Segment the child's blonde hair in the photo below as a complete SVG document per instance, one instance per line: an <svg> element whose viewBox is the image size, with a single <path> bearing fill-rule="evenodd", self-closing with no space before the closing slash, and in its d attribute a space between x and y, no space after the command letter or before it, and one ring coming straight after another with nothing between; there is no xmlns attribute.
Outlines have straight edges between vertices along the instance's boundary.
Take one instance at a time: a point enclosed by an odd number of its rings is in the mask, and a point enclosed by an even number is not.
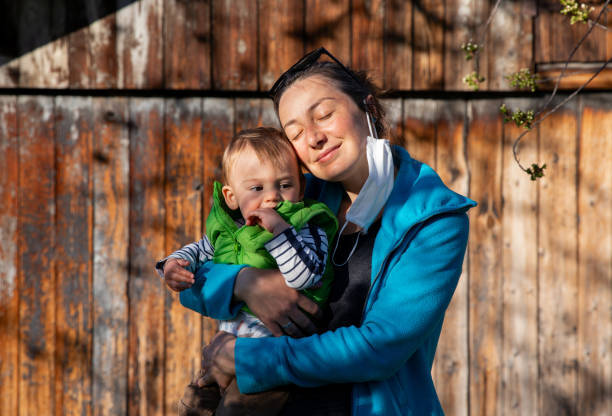
<svg viewBox="0 0 612 416"><path fill-rule="evenodd" d="M284 164L288 157L294 158L298 167L298 171L301 176L301 170L294 150L284 133L277 129L272 127L259 127L251 129L246 129L236 133L227 147L224 152L222 160L223 182L227 184L229 179L230 173L237 155L249 146L251 147L259 159L263 162L270 162L277 165Z"/></svg>

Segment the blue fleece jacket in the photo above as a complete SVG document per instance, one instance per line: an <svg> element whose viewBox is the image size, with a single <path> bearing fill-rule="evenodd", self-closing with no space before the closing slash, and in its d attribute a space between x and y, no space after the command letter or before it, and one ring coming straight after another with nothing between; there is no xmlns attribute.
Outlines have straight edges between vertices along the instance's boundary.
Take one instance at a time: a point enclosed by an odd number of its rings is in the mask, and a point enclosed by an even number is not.
<svg viewBox="0 0 612 416"><path fill-rule="evenodd" d="M372 258L371 287L367 298L361 325L346 327L300 339L286 337L237 339L235 350L237 383L241 392L252 393L291 383L302 386L312 386L348 382L354 383L352 406L352 415L443 415L431 377L431 368L445 313L460 276L468 235L467 210L476 205L473 201L449 190L430 167L411 158L405 150L395 147L395 165L399 168L393 190L384 209L380 230L375 240ZM214 279L199 278L192 288L181 293L181 301L185 306L207 315L224 319L232 316L241 307L231 302L234 279L241 266L205 264L198 276L214 276ZM341 186L313 179L308 187L319 192L319 200L327 203L333 211L337 210L342 194Z"/></svg>

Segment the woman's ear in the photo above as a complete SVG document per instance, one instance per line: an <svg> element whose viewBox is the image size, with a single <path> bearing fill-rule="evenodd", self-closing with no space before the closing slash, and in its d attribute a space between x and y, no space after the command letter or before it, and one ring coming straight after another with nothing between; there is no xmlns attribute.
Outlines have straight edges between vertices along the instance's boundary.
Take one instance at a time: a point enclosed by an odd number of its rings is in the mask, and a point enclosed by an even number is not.
<svg viewBox="0 0 612 416"><path fill-rule="evenodd" d="M366 109L371 115L374 119L374 123L376 120L380 118L380 114L379 114L375 104L374 103L374 97L370 93L364 100L366 108Z"/></svg>
<svg viewBox="0 0 612 416"><path fill-rule="evenodd" d="M238 209L238 202L236 198L235 194L233 190L230 185L226 185L222 187L222 193L227 206L232 210L234 210Z"/></svg>

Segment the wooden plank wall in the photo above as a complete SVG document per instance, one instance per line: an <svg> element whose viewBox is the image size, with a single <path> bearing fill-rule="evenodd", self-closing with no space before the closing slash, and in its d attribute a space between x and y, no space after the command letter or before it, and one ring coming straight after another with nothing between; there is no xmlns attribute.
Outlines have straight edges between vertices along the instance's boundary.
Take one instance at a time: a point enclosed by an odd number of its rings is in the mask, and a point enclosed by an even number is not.
<svg viewBox="0 0 612 416"><path fill-rule="evenodd" d="M534 183L515 166L511 145L521 128L502 124L497 108L502 101L512 108L535 108L542 98L480 98L466 94L449 100L445 91L467 91L461 80L472 68L458 45L476 36L495 2L464 0L198 0L118 0L111 10L101 2L85 0L80 8L68 0L49 3L27 0L6 3L4 10L16 32L0 52L0 269L0 415L169 415L175 412L176 400L200 363L199 347L214 335L216 324L182 308L153 272L154 260L201 235L210 203L213 180L220 178L220 154L235 131L248 127L277 124L272 105L263 95L279 74L306 52L322 44L349 65L369 71L380 85L409 97L411 91L426 91L434 99L394 98L386 99L393 140L436 169L451 188L480 202L470 213L471 234L462 276L447 314L433 370L439 396L448 415L612 415L612 164L612 76L604 71L597 86L605 92L583 94L536 128L519 147L522 163L547 163L546 177ZM554 73L586 28L569 26L557 12L557 1L502 2L488 34L479 69L486 78L481 91L510 91L505 75L526 66ZM612 55L611 31L596 30L574 58L583 63L603 62ZM42 90L41 95L19 95L29 88ZM80 90L75 96L58 89ZM89 23L74 28L75 20Z"/></svg>
<svg viewBox="0 0 612 416"><path fill-rule="evenodd" d="M0 263L5 272L0 280L0 415L56 414L173 415L178 396L199 364L199 346L213 335L216 325L179 306L176 295L168 291L152 269L157 258L201 235L211 196L212 180L219 178L220 153L235 130L275 122L271 101L263 99L8 96L0 96L1 220ZM471 233L463 274L447 315L433 372L445 411L450 415L535 414L603 415L612 412L611 369L612 323L608 312L612 301L612 166L608 160L612 150L612 107L609 93L585 94L544 122L525 139L519 151L523 162L547 162L546 177L535 183L517 168L511 154L511 143L521 130L503 123L496 109L501 100L386 99L394 137L416 157L434 166L450 187L480 202L470 213ZM539 99L507 100L508 106L534 107Z"/></svg>
<svg viewBox="0 0 612 416"><path fill-rule="evenodd" d="M566 60L573 46L586 30L584 25L570 26L567 18L558 13L558 2L553 0L503 1L487 33L481 31L495 2L480 0L333 0L117 0L111 14L102 14L110 7L107 3L90 0L58 0L48 5L34 0L25 0L6 6L6 19L17 28L1 42L8 52L0 52L0 88L147 89L173 89L267 91L279 74L307 51L323 45L347 64L370 71L385 89L465 91L470 90L461 80L474 69L474 61L466 61L460 45L466 41L483 42L479 71L486 79L480 89L484 91L507 91L512 89L505 77L522 68L538 69L539 65L561 63ZM575 61L583 63L606 61L612 52L612 41L608 30L596 29L575 56ZM71 22L81 20L92 23L83 27L72 27ZM609 70L605 87L611 86Z"/></svg>

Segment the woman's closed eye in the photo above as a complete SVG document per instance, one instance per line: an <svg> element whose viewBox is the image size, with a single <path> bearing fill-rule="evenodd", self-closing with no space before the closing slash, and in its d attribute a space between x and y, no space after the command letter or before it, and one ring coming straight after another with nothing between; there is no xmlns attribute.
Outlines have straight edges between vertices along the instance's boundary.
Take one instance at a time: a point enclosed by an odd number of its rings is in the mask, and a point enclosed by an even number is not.
<svg viewBox="0 0 612 416"><path fill-rule="evenodd" d="M329 119L333 115L333 111L331 111L318 118L318 121L324 121Z"/></svg>
<svg viewBox="0 0 612 416"><path fill-rule="evenodd" d="M303 130L300 130L296 132L292 132L292 134L288 134L288 137L290 137L292 142L293 141L299 139L302 134Z"/></svg>

